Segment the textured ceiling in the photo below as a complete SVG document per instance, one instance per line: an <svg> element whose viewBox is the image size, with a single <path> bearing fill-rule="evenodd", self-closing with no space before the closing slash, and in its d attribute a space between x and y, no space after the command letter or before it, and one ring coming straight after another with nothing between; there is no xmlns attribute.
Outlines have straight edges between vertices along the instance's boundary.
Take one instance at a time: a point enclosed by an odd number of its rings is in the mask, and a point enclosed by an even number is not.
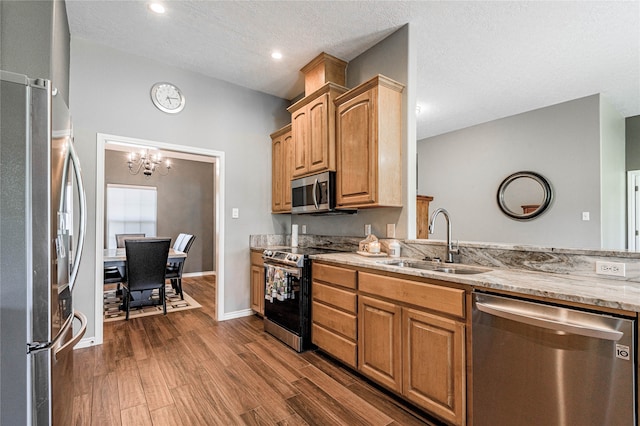
<svg viewBox="0 0 640 426"><path fill-rule="evenodd" d="M418 139L600 92L625 117L640 114L640 1L435 1L336 1L165 1L166 13L160 16L149 12L144 1L66 0L71 35L145 57L154 59L290 100L304 91L300 69L323 50L348 62L408 22L411 26L417 48L417 100L422 112L418 117ZM276 62L269 57L274 48L283 52L283 59Z"/></svg>

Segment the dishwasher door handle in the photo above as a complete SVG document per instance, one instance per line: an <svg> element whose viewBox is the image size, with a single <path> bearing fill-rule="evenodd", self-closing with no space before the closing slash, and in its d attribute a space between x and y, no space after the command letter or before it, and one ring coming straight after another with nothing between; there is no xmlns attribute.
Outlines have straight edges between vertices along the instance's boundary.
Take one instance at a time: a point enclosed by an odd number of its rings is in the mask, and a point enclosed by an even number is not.
<svg viewBox="0 0 640 426"><path fill-rule="evenodd" d="M565 332L577 335L615 341L621 340L623 332L617 330L598 327L586 324L569 323L530 315L528 312L520 310L507 308L483 302L476 302L477 310L499 317L530 325L552 330Z"/></svg>

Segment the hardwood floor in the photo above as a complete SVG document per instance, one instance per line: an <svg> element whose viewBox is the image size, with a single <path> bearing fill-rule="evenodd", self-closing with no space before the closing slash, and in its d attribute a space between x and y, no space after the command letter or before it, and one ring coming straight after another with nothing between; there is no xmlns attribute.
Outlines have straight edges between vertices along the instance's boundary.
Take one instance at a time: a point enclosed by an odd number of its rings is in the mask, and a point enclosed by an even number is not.
<svg viewBox="0 0 640 426"><path fill-rule="evenodd" d="M183 287L203 308L104 324L104 345L76 350L74 360L74 425L373 425L434 425L420 413L319 352L311 351L299 354L264 332L261 318L254 316L221 322L215 321L215 276L183 279Z"/></svg>

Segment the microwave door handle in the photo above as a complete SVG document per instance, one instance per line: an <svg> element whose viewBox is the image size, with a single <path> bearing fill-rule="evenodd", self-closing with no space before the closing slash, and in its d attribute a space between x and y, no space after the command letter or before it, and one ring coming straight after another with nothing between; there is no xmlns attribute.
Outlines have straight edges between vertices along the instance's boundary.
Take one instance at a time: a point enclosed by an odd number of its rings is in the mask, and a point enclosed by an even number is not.
<svg viewBox="0 0 640 426"><path fill-rule="evenodd" d="M317 178L316 178L313 185L313 199L314 205L317 211L319 208L319 206L317 197L317 193L319 185L319 182Z"/></svg>

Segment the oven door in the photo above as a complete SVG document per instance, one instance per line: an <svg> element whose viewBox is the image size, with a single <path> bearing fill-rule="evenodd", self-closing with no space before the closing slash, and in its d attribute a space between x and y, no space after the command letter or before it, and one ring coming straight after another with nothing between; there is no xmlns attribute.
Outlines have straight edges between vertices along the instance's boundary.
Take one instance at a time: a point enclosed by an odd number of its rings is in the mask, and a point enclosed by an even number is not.
<svg viewBox="0 0 640 426"><path fill-rule="evenodd" d="M277 324L298 335L301 335L302 328L301 315L301 291L302 269L276 265L269 263L265 263L265 306L264 310L266 318Z"/></svg>

